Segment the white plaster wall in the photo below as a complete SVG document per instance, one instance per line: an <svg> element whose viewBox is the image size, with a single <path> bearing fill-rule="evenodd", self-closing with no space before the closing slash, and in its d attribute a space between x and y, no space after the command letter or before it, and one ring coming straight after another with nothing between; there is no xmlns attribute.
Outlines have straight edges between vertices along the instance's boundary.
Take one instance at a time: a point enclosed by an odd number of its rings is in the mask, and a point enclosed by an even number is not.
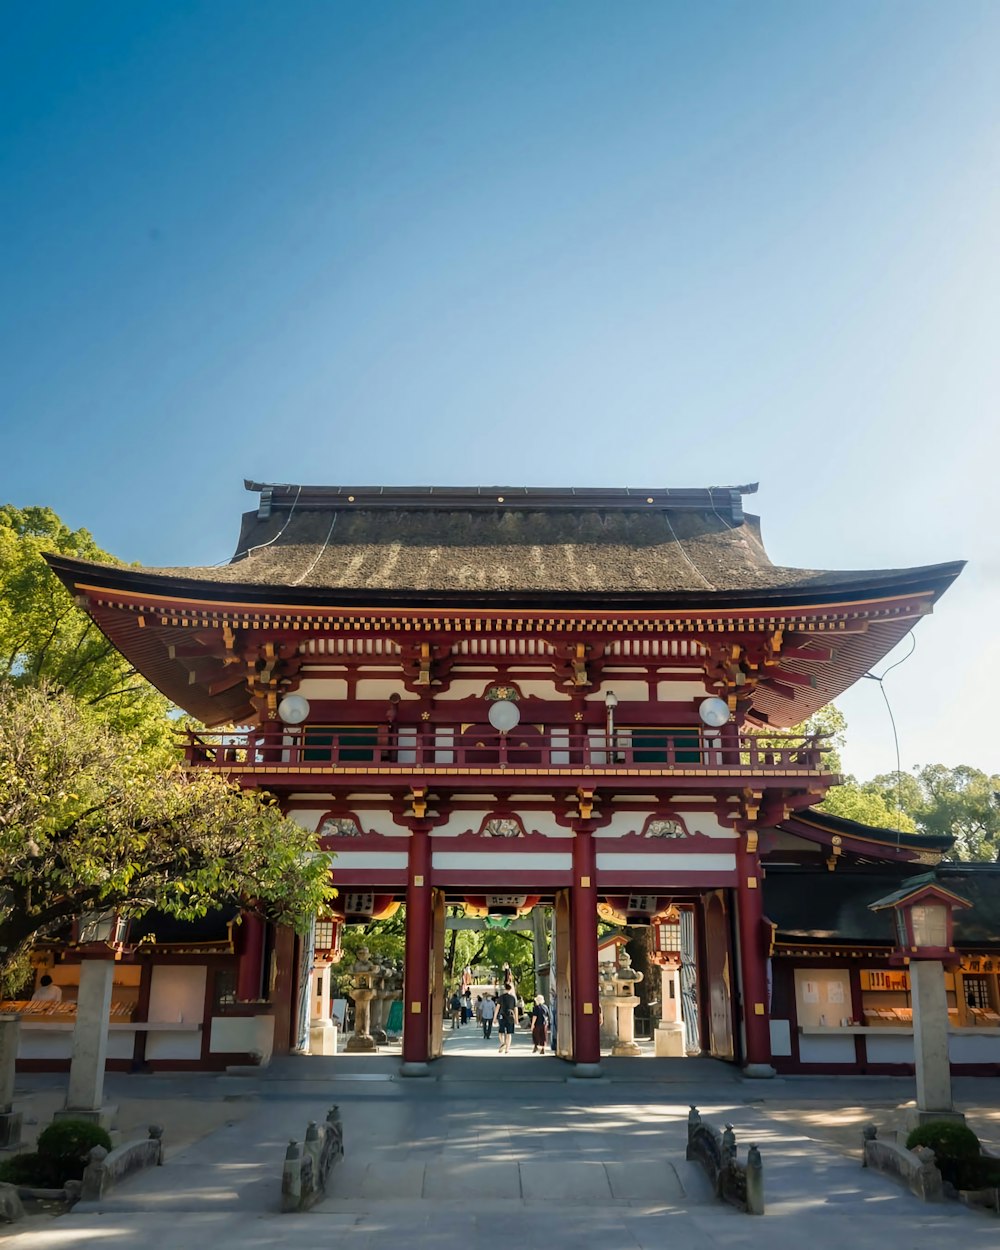
<svg viewBox="0 0 1000 1250"><path fill-rule="evenodd" d="M201 1031L192 1026L191 1032L161 1032L150 1030L147 1035L146 1058L150 1060L200 1060L202 1036Z"/></svg>
<svg viewBox="0 0 1000 1250"><path fill-rule="evenodd" d="M108 1037L106 1055L107 1059L131 1060L134 1054L135 1030L110 1030Z"/></svg>
<svg viewBox="0 0 1000 1250"><path fill-rule="evenodd" d="M269 1060L273 1052L274 1018L270 1016L248 1017L212 1017L209 1049L211 1053L256 1052L261 1053L263 1064Z"/></svg>
<svg viewBox="0 0 1000 1250"><path fill-rule="evenodd" d="M420 696L417 692L407 690L402 679L384 678L363 678L358 680L356 690L358 700L383 700L387 702L392 694L398 694L401 701L418 701Z"/></svg>
<svg viewBox="0 0 1000 1250"><path fill-rule="evenodd" d="M612 690L620 702L636 702L647 703L649 696L649 684L645 681L620 679L612 681L604 681L599 688L588 694L585 701L590 702L603 701L608 690Z"/></svg>
<svg viewBox="0 0 1000 1250"><path fill-rule="evenodd" d="M738 841L738 836L733 830L723 827L714 813L701 811L686 812L678 808L677 815L681 817L691 836L698 834L726 841ZM595 839L620 837L632 831L640 832L650 812L614 812L610 823L605 827L595 831ZM683 846L686 839L682 837L668 840L673 846ZM650 839L651 845L656 845L659 839Z"/></svg>
<svg viewBox="0 0 1000 1250"><path fill-rule="evenodd" d="M295 692L310 700L343 700L347 698L348 688L347 682L342 678L331 676L317 676L301 679Z"/></svg>
<svg viewBox="0 0 1000 1250"><path fill-rule="evenodd" d="M736 858L734 854L720 853L686 853L682 851L671 853L640 852L617 854L598 850L596 857L598 871L625 871L640 870L650 872L675 873L694 872L735 872Z"/></svg>
<svg viewBox="0 0 1000 1250"><path fill-rule="evenodd" d="M469 831L477 832L489 812L493 810L492 806L476 810L465 810L451 813L446 823L434 829L433 840L458 836ZM535 830L549 837L572 837L572 832L558 826L552 813L527 811L522 814L522 820L526 830L530 833Z"/></svg>
<svg viewBox="0 0 1000 1250"><path fill-rule="evenodd" d="M799 1059L803 1063L848 1064L853 1065L856 1061L856 1055L853 1035L799 1035Z"/></svg>
<svg viewBox="0 0 1000 1250"><path fill-rule="evenodd" d="M948 1045L950 1062L954 1064L967 1063L1000 1063L1000 1034L992 1030L983 1030L983 1034L971 1033L950 1033Z"/></svg>
<svg viewBox="0 0 1000 1250"><path fill-rule="evenodd" d="M550 681L517 679L517 686L525 698L537 698L549 701L558 701L562 702L571 701L572 695L565 689L558 686L555 680Z"/></svg>
<svg viewBox="0 0 1000 1250"><path fill-rule="evenodd" d="M29 1027L22 1021L18 1045L18 1059L71 1059L73 1033L72 1029L61 1030Z"/></svg>
<svg viewBox="0 0 1000 1250"><path fill-rule="evenodd" d="M912 1036L893 1034L881 1036L876 1033L864 1034L868 1063L914 1063L914 1049Z"/></svg>
<svg viewBox="0 0 1000 1250"><path fill-rule="evenodd" d="M442 702L455 701L468 698L482 698L487 688L495 682L495 676L484 676L473 680L465 679L454 679L446 690L435 691L435 702ZM486 713L484 708L483 720L486 721Z"/></svg>
<svg viewBox="0 0 1000 1250"><path fill-rule="evenodd" d="M696 699L700 701L707 697L707 692L703 681L695 681L683 678L672 678L665 680L660 680L656 687L656 696L658 700L668 702L685 702Z"/></svg>
<svg viewBox="0 0 1000 1250"><path fill-rule="evenodd" d="M329 802L322 807L313 809L298 809L289 813L289 818L300 827L315 832L321 819L329 809Z"/></svg>

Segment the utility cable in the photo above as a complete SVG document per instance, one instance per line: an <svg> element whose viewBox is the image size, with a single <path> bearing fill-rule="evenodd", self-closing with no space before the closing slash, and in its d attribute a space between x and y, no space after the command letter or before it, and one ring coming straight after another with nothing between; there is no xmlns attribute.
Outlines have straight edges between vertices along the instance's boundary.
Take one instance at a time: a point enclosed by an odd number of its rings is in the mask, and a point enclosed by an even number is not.
<svg viewBox="0 0 1000 1250"><path fill-rule="evenodd" d="M298 586L309 577L324 554L327 548L338 518L339 513L334 512L330 527L324 540L322 547L306 570L301 576L290 583L291 585Z"/></svg>
<svg viewBox="0 0 1000 1250"><path fill-rule="evenodd" d="M895 787L896 828L897 836L901 831L900 827L901 801L901 762L899 741L896 723L888 696L884 686L884 681L889 673L909 659L915 651L916 641L914 634L911 630L910 637L911 646L907 654L891 665L880 675L869 672L862 674L864 678L878 682L888 713L894 740L896 760Z"/></svg>
<svg viewBox="0 0 1000 1250"><path fill-rule="evenodd" d="M251 555L258 550L268 547L278 541L285 531L292 520L302 489L300 484L296 489L296 494L285 522L274 536L266 542L254 545L244 550L236 552L231 558L217 562L209 567L217 567L234 562L242 557Z"/></svg>
<svg viewBox="0 0 1000 1250"><path fill-rule="evenodd" d="M677 545L678 550L684 559L691 568L704 583L707 588L713 591L717 589L715 585L707 579L691 558L687 554L683 547L682 543L675 531L669 517L669 510L665 507L662 514L672 537Z"/></svg>

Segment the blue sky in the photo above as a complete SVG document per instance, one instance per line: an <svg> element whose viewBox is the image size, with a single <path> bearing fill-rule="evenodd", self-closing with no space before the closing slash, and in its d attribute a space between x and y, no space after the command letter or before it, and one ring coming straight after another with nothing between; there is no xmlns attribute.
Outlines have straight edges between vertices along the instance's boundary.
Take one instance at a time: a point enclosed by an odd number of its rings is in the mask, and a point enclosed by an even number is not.
<svg viewBox="0 0 1000 1250"><path fill-rule="evenodd" d="M971 566L917 633L916 653L888 679L905 765L935 761L1000 769L992 706L1000 693L1000 562L996 537L1000 304L1000 4L990 3L539 3L83 2L6 6L0 53L0 256L6 297L0 305L0 401L5 434L0 499L49 505L119 556L153 565L212 563L232 553L247 478L300 482L685 486L761 481L755 505L775 561L819 568L902 567L965 557ZM867 681L841 701L852 728L846 763L863 776L895 766L891 732L877 686Z"/></svg>

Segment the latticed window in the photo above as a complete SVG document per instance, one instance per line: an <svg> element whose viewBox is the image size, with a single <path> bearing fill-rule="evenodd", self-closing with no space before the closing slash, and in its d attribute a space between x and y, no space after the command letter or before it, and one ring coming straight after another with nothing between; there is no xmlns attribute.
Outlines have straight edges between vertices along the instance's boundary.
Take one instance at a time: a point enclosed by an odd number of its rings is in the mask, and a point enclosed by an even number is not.
<svg viewBox="0 0 1000 1250"><path fill-rule="evenodd" d="M963 980L963 985L967 1006L975 1008L989 1009L991 1005L989 990L989 982L987 978L965 976Z"/></svg>

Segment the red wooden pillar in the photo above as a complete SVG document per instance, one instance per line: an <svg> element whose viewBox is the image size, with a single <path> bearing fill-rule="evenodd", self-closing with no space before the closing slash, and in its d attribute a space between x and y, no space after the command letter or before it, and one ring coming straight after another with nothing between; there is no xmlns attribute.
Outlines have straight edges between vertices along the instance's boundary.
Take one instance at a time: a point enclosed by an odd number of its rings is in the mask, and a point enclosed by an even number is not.
<svg viewBox="0 0 1000 1250"><path fill-rule="evenodd" d="M591 828L577 825L574 829L573 856L573 880L571 888L572 961L571 978L573 1013L574 1058L578 1075L598 1075L600 1071L600 1042L597 913L596 857Z"/></svg>
<svg viewBox="0 0 1000 1250"><path fill-rule="evenodd" d="M770 1063L771 1056L767 988L767 953L764 942L762 875L757 854L741 846L738 858L739 878L737 892L743 1018L745 1041L744 1070L750 1076L772 1076L776 1073Z"/></svg>
<svg viewBox="0 0 1000 1250"><path fill-rule="evenodd" d="M239 1002L257 1001L262 997L263 962L265 929L264 923L257 915L245 914L240 927L242 931L241 949L238 957L236 997Z"/></svg>
<svg viewBox="0 0 1000 1250"><path fill-rule="evenodd" d="M421 1075L425 1073L430 1055L430 1012L431 1008L430 959L433 911L430 867L431 863L429 827L414 824L408 848L408 873L406 899L403 1048L402 1075Z"/></svg>

